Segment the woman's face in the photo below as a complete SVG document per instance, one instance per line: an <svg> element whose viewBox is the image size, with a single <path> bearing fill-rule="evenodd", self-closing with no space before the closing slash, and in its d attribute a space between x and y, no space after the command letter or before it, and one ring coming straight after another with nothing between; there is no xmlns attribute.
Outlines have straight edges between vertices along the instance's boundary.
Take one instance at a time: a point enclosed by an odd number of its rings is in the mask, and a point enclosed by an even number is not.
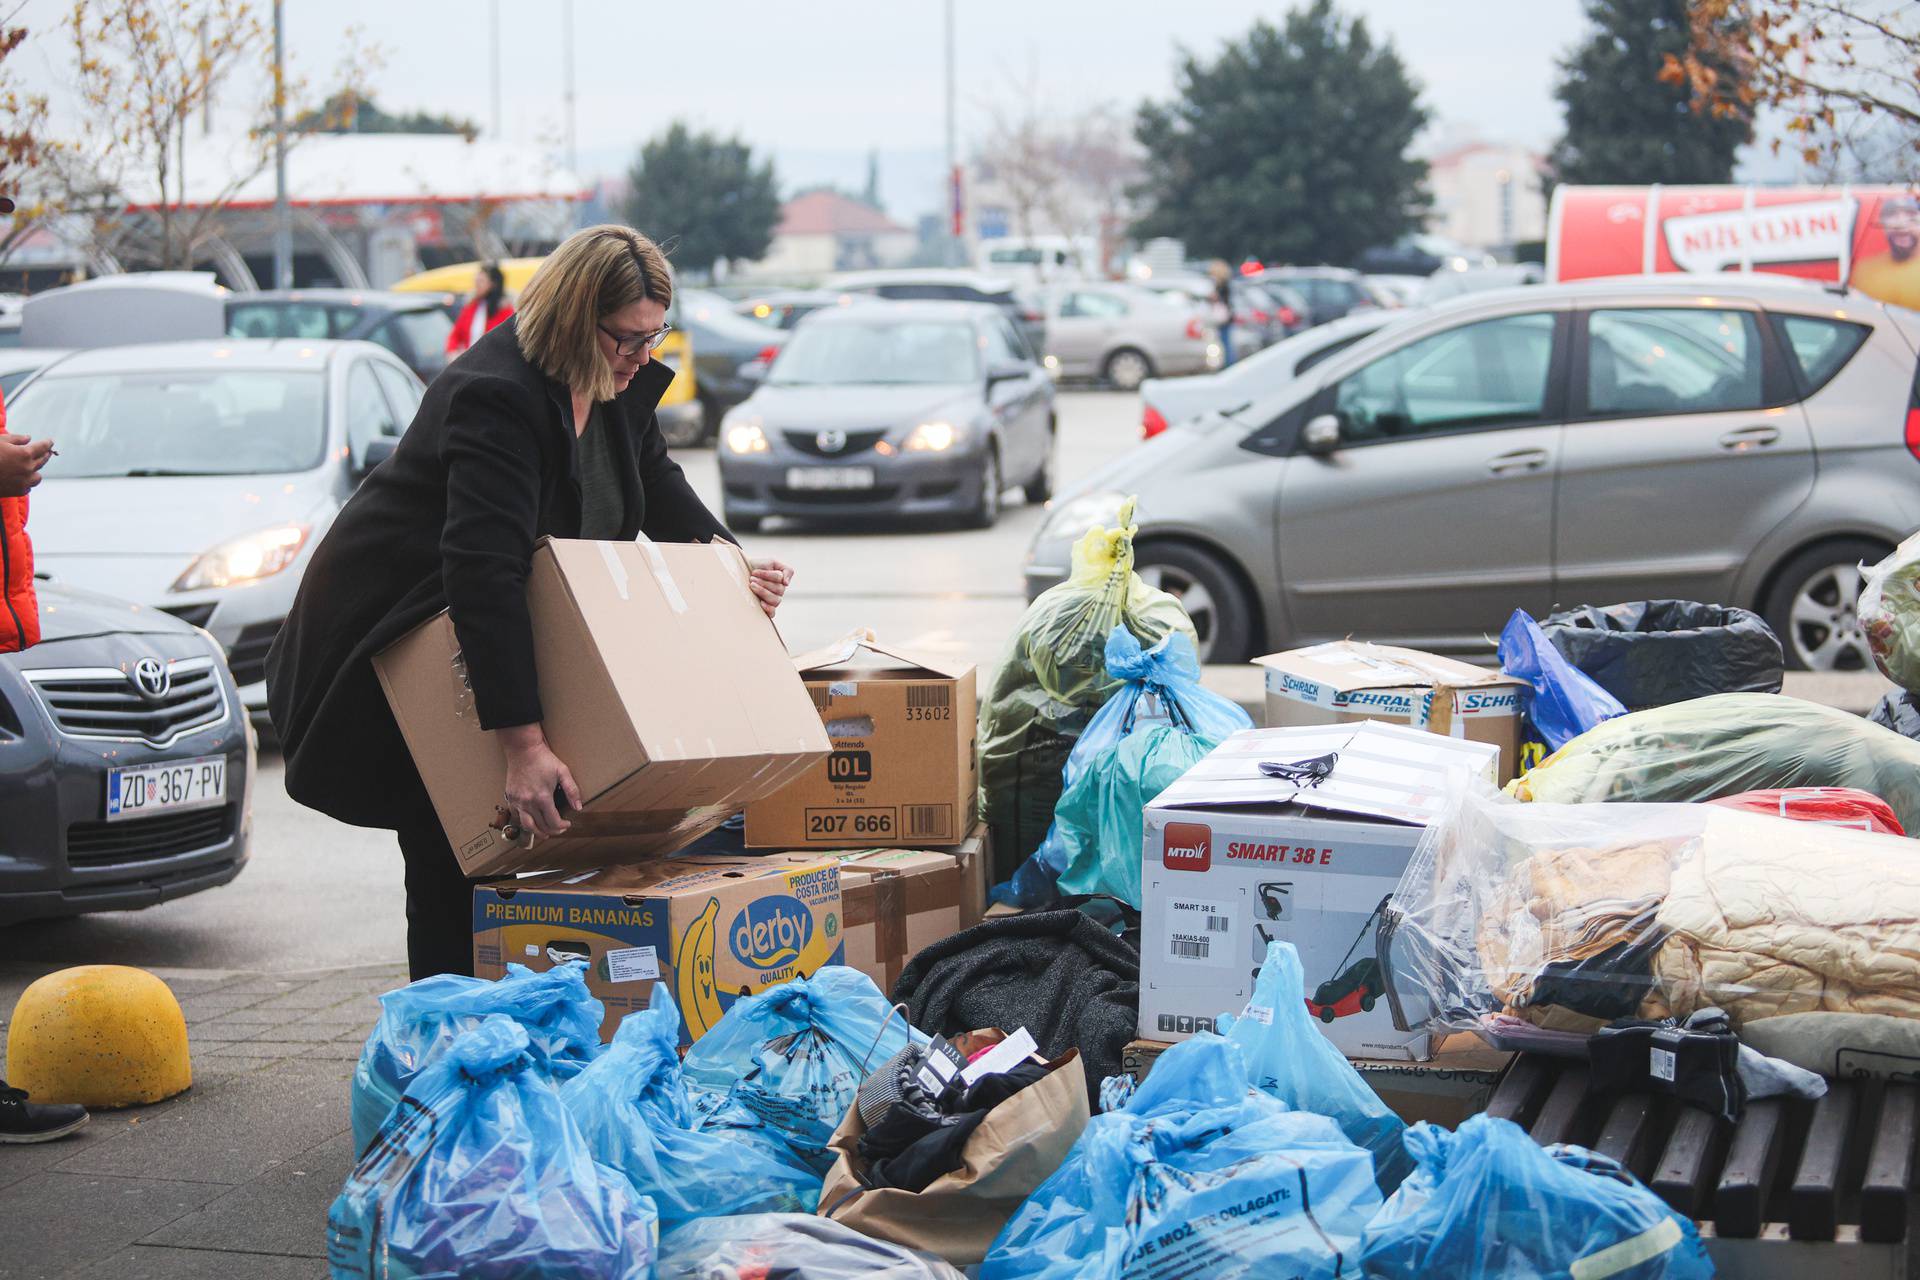
<svg viewBox="0 0 1920 1280"><path fill-rule="evenodd" d="M629 357L618 354L616 339L627 339L655 333L665 322L665 308L658 301L644 300L602 317L596 330L596 338L601 353L613 371L617 392L625 391L640 367L649 362L650 354L644 347Z"/></svg>
<svg viewBox="0 0 1920 1280"><path fill-rule="evenodd" d="M491 279L484 270L476 272L471 285L471 295L476 298L486 297L490 291Z"/></svg>

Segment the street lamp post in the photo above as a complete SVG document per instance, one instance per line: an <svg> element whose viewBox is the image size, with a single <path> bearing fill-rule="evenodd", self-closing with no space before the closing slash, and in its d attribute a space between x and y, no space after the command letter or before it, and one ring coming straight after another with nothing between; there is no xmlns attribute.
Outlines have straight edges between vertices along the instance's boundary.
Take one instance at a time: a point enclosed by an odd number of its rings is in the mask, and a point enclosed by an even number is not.
<svg viewBox="0 0 1920 1280"><path fill-rule="evenodd" d="M287 189L285 104L286 96L283 26L283 0L273 0L273 77L275 188L275 216L273 242L275 288L288 289L293 287L291 216Z"/></svg>

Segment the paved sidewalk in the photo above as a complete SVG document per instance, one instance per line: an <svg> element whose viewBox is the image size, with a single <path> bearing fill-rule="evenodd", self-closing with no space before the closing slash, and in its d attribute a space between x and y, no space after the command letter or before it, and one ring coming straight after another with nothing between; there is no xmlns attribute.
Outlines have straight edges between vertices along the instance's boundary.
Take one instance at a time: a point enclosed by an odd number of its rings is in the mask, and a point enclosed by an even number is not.
<svg viewBox="0 0 1920 1280"><path fill-rule="evenodd" d="M348 1091L353 1065L379 1010L373 997L406 981L405 966L385 965L307 973L266 975L204 970L158 970L180 999L188 1022L194 1085L180 1097L148 1107L97 1113L75 1137L37 1146L0 1146L0 1278L25 1280L78 1277L118 1280L313 1280L324 1277L324 1216L352 1164ZM43 969L0 966L0 1040L18 995Z"/></svg>

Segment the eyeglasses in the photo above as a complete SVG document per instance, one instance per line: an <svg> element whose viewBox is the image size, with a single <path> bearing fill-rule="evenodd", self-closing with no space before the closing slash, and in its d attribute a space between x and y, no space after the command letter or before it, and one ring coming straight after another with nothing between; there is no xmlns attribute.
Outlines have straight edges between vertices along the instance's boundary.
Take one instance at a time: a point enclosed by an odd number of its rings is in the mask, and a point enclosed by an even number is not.
<svg viewBox="0 0 1920 1280"><path fill-rule="evenodd" d="M623 357L631 357L643 351L652 352L662 344L674 326L666 324L651 332L625 337L618 334L602 325L597 325L601 332L614 341L617 353Z"/></svg>

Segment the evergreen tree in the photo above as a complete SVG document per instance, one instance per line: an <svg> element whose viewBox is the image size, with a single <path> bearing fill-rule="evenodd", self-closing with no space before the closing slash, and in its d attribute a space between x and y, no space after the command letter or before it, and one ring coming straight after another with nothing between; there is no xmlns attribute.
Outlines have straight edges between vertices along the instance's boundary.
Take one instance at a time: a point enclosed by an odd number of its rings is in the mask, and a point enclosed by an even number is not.
<svg viewBox="0 0 1920 1280"><path fill-rule="evenodd" d="M662 134L643 145L629 173L630 191L625 208L631 224L672 249L675 260L685 269L704 273L718 261L755 260L766 255L781 207L772 161L756 163L745 141L692 130L683 122L674 120Z"/></svg>

